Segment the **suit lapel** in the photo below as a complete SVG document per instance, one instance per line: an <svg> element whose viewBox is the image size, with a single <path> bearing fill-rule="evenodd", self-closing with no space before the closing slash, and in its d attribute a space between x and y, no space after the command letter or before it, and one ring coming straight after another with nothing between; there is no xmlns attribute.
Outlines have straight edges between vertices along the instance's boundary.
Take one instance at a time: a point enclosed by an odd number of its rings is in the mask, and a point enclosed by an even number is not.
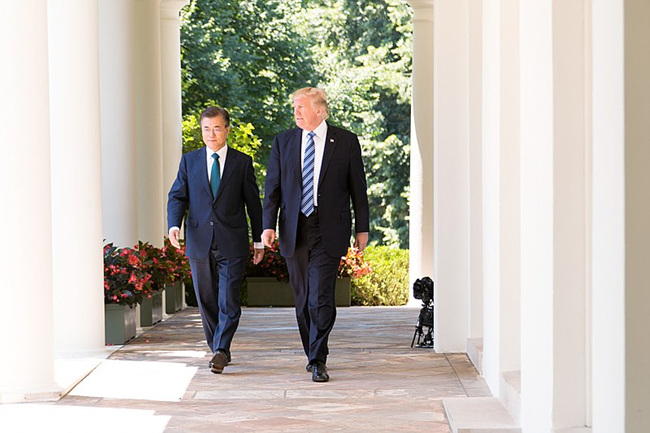
<svg viewBox="0 0 650 433"><path fill-rule="evenodd" d="M322 163L320 172L319 181L319 188L322 183L328 168L330 162L335 150L336 144L336 131L332 126L328 124L327 133L325 140L324 147L324 151Z"/></svg>
<svg viewBox="0 0 650 433"><path fill-rule="evenodd" d="M301 180L302 178L301 146L302 134L302 129L296 128L292 138L288 141L288 161L290 165L291 169L297 177Z"/></svg>
<svg viewBox="0 0 650 433"><path fill-rule="evenodd" d="M208 176L207 169L206 152L205 147L201 149L196 151L192 155L192 163L191 174L197 184L202 185L205 189L208 194L211 195L211 189Z"/></svg>

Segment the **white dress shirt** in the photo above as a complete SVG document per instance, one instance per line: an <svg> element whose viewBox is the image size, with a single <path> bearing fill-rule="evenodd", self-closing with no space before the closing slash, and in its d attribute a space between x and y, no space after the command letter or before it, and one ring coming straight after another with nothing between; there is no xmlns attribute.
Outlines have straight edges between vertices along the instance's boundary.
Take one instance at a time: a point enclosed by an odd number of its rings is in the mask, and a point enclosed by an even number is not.
<svg viewBox="0 0 650 433"><path fill-rule="evenodd" d="M314 206L318 206L318 185L324 152L327 133L327 122L324 120L313 130L314 134L315 155L314 166L314 178L313 182L314 186L313 193L314 191ZM308 139L308 133L312 131L302 130L301 151L301 170L304 164L304 156Z"/></svg>
<svg viewBox="0 0 650 433"><path fill-rule="evenodd" d="M226 162L228 146L226 145L216 152L218 154L220 167L219 174L221 180L223 173ZM215 161L212 156L215 152L206 146L206 159L208 178L209 183L211 179L212 165ZM254 249L264 249L264 244L261 242L254 242ZM170 227L169 234L172 230L179 229L178 227Z"/></svg>
<svg viewBox="0 0 650 433"><path fill-rule="evenodd" d="M224 145L220 150L216 152L219 157L219 163L220 167L219 174L221 180L224 167L226 162L228 146ZM212 166L215 161L212 156L215 152L206 146L206 158L207 166L208 180L210 183L211 179Z"/></svg>

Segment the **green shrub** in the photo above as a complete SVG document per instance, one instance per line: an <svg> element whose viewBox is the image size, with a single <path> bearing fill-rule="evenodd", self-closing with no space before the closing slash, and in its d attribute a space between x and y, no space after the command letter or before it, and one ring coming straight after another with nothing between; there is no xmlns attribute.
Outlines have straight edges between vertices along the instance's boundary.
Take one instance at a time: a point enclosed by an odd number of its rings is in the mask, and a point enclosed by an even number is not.
<svg viewBox="0 0 650 433"><path fill-rule="evenodd" d="M351 301L352 305L373 306L386 306L403 305L407 303L409 298L409 250L400 249L382 246L368 247L364 250L364 259L371 264L372 272L368 275L352 280L352 286Z"/></svg>

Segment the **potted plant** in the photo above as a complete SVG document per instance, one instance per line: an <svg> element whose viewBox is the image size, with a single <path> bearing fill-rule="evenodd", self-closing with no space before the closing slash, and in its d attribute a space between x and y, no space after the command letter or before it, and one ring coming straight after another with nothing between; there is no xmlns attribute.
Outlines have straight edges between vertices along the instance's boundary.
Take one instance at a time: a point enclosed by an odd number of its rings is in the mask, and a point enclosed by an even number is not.
<svg viewBox="0 0 650 433"><path fill-rule="evenodd" d="M165 292L166 314L172 314L183 308L183 284L191 280L191 272L188 259L185 255L185 249L184 240L181 238L181 248L178 249L172 245L168 237L165 237L162 252L166 260L168 266L167 270L169 279L166 283L165 288Z"/></svg>
<svg viewBox="0 0 650 433"><path fill-rule="evenodd" d="M140 310L140 314L141 326L151 326L161 321L163 312L163 291L167 282L170 281L171 265L165 256L162 249L155 246L147 242L139 241L136 248L141 254L145 271L151 275L150 281L152 290L147 296L143 297Z"/></svg>
<svg viewBox="0 0 650 433"><path fill-rule="evenodd" d="M111 243L104 245L104 290L106 329L106 344L121 344L135 337L136 332L135 325L135 306L151 293L151 275L146 271L144 263L145 253L137 249L116 247Z"/></svg>
<svg viewBox="0 0 650 433"><path fill-rule="evenodd" d="M251 259L248 261L245 274L247 282L247 296L248 306L294 306L293 293L289 284L288 272L284 258L280 255L278 239L274 245L266 249L264 257L258 265L253 265ZM351 247L345 256L341 258L336 285L336 306L350 306L351 279L366 275L371 272L371 266L364 260L363 253Z"/></svg>
<svg viewBox="0 0 650 433"><path fill-rule="evenodd" d="M293 295L289 282L289 278L285 260L280 254L279 243L276 237L274 244L270 247L265 248L264 256L261 262L256 265L252 264L253 245L250 246L251 252L248 259L245 272L245 276L247 284L247 300L248 306L293 306Z"/></svg>
<svg viewBox="0 0 650 433"><path fill-rule="evenodd" d="M337 305L345 305L349 306L351 301L351 280L367 275L372 271L370 264L366 262L364 257L363 252L354 247L349 247L346 255L342 257L339 265L338 276L336 283L336 295Z"/></svg>

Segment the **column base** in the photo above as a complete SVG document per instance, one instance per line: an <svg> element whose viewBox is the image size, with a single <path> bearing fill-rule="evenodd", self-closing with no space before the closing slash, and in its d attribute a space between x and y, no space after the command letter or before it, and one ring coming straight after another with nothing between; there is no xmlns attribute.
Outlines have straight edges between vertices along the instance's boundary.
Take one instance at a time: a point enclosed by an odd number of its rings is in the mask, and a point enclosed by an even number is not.
<svg viewBox="0 0 650 433"><path fill-rule="evenodd" d="M475 398L451 398L443 399L443 404L453 433L521 433L521 429L518 424L502 404L497 398L483 397Z"/></svg>
<svg viewBox="0 0 650 433"><path fill-rule="evenodd" d="M58 401L62 395L62 390L57 387L39 389L31 391L7 392L0 391L0 404L13 403L43 402Z"/></svg>
<svg viewBox="0 0 650 433"><path fill-rule="evenodd" d="M482 366L483 344L483 338L471 338L467 340L467 354L470 360L477 370L479 374L483 375Z"/></svg>

